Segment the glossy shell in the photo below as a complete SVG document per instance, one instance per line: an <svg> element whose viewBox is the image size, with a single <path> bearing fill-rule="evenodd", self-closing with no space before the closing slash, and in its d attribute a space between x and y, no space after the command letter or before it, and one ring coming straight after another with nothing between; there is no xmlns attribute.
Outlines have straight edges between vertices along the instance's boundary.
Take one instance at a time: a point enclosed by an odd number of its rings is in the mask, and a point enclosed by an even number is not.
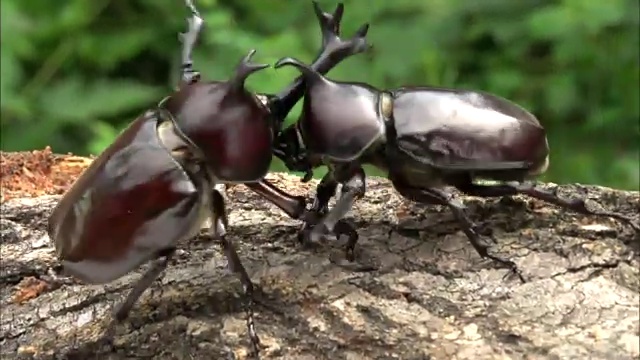
<svg viewBox="0 0 640 360"><path fill-rule="evenodd" d="M228 83L210 83L200 82L185 87L167 99L163 106L174 115L176 122L181 130L202 152L204 157L216 178L225 182L250 182L259 180L266 175L272 158L273 135L269 111L255 96L243 89L239 90L231 88Z"/></svg>
<svg viewBox="0 0 640 360"><path fill-rule="evenodd" d="M180 239L195 229L202 211L204 197L199 197L198 188L161 142L157 134L158 119L151 111L136 120L90 165L58 203L49 220L48 232L67 272L87 283L102 283L111 281L123 275L156 256L159 251L171 247Z"/></svg>
<svg viewBox="0 0 640 360"><path fill-rule="evenodd" d="M478 92L427 88L408 88L394 92L393 115L399 149L413 158L445 170L473 170L482 171L520 169L531 174L543 172L548 164L549 149L544 129L533 115L510 101L490 94Z"/></svg>
<svg viewBox="0 0 640 360"><path fill-rule="evenodd" d="M302 113L297 125L308 153L324 156L332 160L341 161L351 161L358 157L377 141L384 139L385 131L384 119L380 111L380 96L377 90L365 84L355 84L339 82L334 82L323 78L318 80L308 89L308 93L304 100Z"/></svg>

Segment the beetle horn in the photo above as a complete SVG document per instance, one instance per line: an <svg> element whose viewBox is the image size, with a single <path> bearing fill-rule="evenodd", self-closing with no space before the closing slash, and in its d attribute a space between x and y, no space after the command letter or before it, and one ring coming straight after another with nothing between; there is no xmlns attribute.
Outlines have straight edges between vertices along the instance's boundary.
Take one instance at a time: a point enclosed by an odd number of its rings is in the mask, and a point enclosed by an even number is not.
<svg viewBox="0 0 640 360"><path fill-rule="evenodd" d="M279 59L273 67L277 69L286 66L292 66L301 72L305 79L310 82L314 82L324 80L324 77L319 73L309 66L298 60L294 58L290 57L287 57Z"/></svg>
<svg viewBox="0 0 640 360"><path fill-rule="evenodd" d="M252 74L256 72L266 68L270 66L269 64L260 64L252 63L251 60L256 51L257 50L253 49L249 51L249 52L240 62L237 66L234 77L229 80L229 84L236 89L240 89L244 88L244 84L247 78Z"/></svg>

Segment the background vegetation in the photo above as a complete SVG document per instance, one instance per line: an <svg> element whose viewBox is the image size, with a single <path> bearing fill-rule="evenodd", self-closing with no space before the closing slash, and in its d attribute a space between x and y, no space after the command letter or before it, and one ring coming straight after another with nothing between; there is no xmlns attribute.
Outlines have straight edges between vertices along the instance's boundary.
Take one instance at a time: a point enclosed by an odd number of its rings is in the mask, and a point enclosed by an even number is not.
<svg viewBox="0 0 640 360"><path fill-rule="evenodd" d="M546 181L594 183L636 190L640 181L638 139L640 133L639 4L637 0L491 0L475 1L453 0L347 0L342 32L348 37L363 22L371 22L369 40L376 48L372 56L361 55L348 60L329 74L331 78L364 81L383 88L411 84L426 84L486 90L514 100L534 112L548 129L552 151L552 164ZM184 9L181 0L66 0L5 0L1 2L1 113L3 150L25 150L51 145L55 152L100 153L132 118L167 94L175 83L179 51L177 32L185 30ZM273 1L197 0L207 26L195 58L197 68L209 78L223 79L249 48L257 48L256 61L273 63L282 56L293 56L309 62L318 50L320 39L310 1ZM250 86L263 92L276 92L298 74L292 69L263 71L250 79ZM319 1L323 8L332 11L336 1ZM293 122L299 112L299 105L288 119Z"/></svg>

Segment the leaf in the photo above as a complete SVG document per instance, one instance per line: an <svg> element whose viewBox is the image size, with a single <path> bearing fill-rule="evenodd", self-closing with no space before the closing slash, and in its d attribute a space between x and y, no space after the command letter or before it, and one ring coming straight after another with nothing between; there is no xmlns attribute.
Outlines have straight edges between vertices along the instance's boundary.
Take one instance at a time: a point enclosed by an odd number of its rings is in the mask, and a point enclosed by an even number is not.
<svg viewBox="0 0 640 360"><path fill-rule="evenodd" d="M573 14L566 9L558 5L549 5L537 10L530 16L526 22L532 37L538 39L551 39L562 38L574 29L574 21Z"/></svg>
<svg viewBox="0 0 640 360"><path fill-rule="evenodd" d="M80 37L77 47L80 59L90 63L94 63L106 70L111 70L123 60L127 60L133 58L145 49L146 44L152 42L155 36L155 31L150 28L121 28L109 33L95 34Z"/></svg>
<svg viewBox="0 0 640 360"><path fill-rule="evenodd" d="M81 123L88 118L102 118L114 116L135 109L144 107L154 100L159 100L161 93L159 88L145 85L136 82L120 80L122 81L100 79L85 85L77 76L59 82L50 88L41 100L46 116L70 123Z"/></svg>
<svg viewBox="0 0 640 360"><path fill-rule="evenodd" d="M6 115L10 114L17 116L26 116L30 113L27 101L16 92L23 79L23 72L20 64L10 49L5 49L0 54L0 107L3 113L2 120L3 125L8 120Z"/></svg>
<svg viewBox="0 0 640 360"><path fill-rule="evenodd" d="M583 19L588 19L588 21L580 21L580 27L585 31L585 35L597 33L605 27L619 23L630 9L627 8L627 0L590 1L581 0L565 0L567 11L575 13L579 17ZM635 11L637 14L637 1Z"/></svg>
<svg viewBox="0 0 640 360"><path fill-rule="evenodd" d="M11 51L17 56L23 56L31 54L34 50L30 37L33 26L33 21L17 7L14 1L5 0L0 2L0 42L2 45L2 54L6 51Z"/></svg>
<svg viewBox="0 0 640 360"><path fill-rule="evenodd" d="M91 128L95 135L95 137L90 141L88 145L88 149L89 153L94 154L98 154L104 151L113 141L119 134L115 127L111 125L101 121L93 121Z"/></svg>
<svg viewBox="0 0 640 360"><path fill-rule="evenodd" d="M566 71L561 71L548 79L545 95L546 101L548 105L552 110L556 118L561 119L567 117L574 108L575 104L579 102L579 98L577 92L575 79L572 72Z"/></svg>

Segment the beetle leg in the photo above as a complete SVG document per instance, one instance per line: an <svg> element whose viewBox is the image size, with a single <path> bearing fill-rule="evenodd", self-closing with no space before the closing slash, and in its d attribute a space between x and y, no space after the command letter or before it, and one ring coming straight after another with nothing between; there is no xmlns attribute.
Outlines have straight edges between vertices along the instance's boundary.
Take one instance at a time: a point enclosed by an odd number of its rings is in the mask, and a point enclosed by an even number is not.
<svg viewBox="0 0 640 360"><path fill-rule="evenodd" d="M495 256L488 253L488 246L482 243L479 234L475 231L475 227L473 223L465 213L465 206L461 201L454 199L452 195L442 190L431 188L420 188L412 187L408 185L396 178L391 177L395 189L404 197L416 202L446 206L451 209L455 217L461 225L463 231L476 251L481 257L490 259L511 270L511 273L515 273L524 284L525 281L521 273L516 264L512 261Z"/></svg>
<svg viewBox="0 0 640 360"><path fill-rule="evenodd" d="M588 215L613 218L630 225L636 232L640 233L640 225L636 224L631 218L614 212L589 210L586 206L585 200L581 199L566 200L562 199L552 192L535 188L535 185L531 183L496 185L482 185L474 184L470 181L464 184L460 184L455 187L471 196L488 197L512 196L519 194L527 195L532 197L581 214Z"/></svg>
<svg viewBox="0 0 640 360"><path fill-rule="evenodd" d="M309 159L306 151L304 147L302 138L297 123L288 127L282 131L278 128L274 130L279 133L279 134L272 148L272 151L275 156L282 160L285 166L291 171L304 172L305 174L301 181L306 182L310 181L313 175L313 166Z"/></svg>
<svg viewBox="0 0 640 360"><path fill-rule="evenodd" d="M179 34L180 39L182 43L182 52L181 75L180 86L187 85L196 82L200 79L200 73L194 70L193 67L192 53L198 38L198 36L203 24L203 19L191 0L185 0L186 6L191 13L191 17L187 19L188 25L188 32Z"/></svg>
<svg viewBox="0 0 640 360"><path fill-rule="evenodd" d="M341 194L334 207L330 210L327 209L328 201L335 192L338 182L332 173L328 174L323 178L324 184L319 184L314 208L318 210L314 213L312 208L309 215L309 219L305 219L305 224L300 236L303 241L317 241L324 235L329 233L333 234L338 238L342 235L346 235L348 239L346 247L346 256L349 261L355 260L354 249L359 237L357 232L350 223L343 219L352 208L356 200L364 196L366 189L366 183L365 174L362 168L358 168L346 181L342 182ZM318 215L324 215L322 218L318 220Z"/></svg>
<svg viewBox="0 0 640 360"><path fill-rule="evenodd" d="M216 190L212 190L212 210L211 233L219 242L225 254L230 270L238 275L243 288L244 296L246 301L245 306L247 328L254 353L257 357L259 353L260 341L255 329L253 309L254 305L254 286L233 245L226 237L226 224L228 223L224 199L223 195Z"/></svg>
<svg viewBox="0 0 640 360"><path fill-rule="evenodd" d="M298 235L298 239L300 243L305 244L308 233L314 225L316 225L328 211L328 205L331 198L335 196L338 184L333 175L332 171L328 171L319 183L316 189L316 194L310 210L305 214L304 223Z"/></svg>
<svg viewBox="0 0 640 360"><path fill-rule="evenodd" d="M266 199L274 204L282 210L289 216L294 219L302 217L305 212L306 206L306 198L301 196L293 196L281 190L265 179L261 179L260 181L252 183L245 183L246 186Z"/></svg>
<svg viewBox="0 0 640 360"><path fill-rule="evenodd" d="M135 284L125 300L116 307L114 311L114 316L117 321L122 321L126 319L133 306L141 296L161 274L167 267L169 262L175 253L176 248L171 248L162 252L158 257L159 257Z"/></svg>
<svg viewBox="0 0 640 360"><path fill-rule="evenodd" d="M309 212L313 212L319 215L325 214L328 210L328 204L330 200L336 193L338 183L333 175L333 172L329 171L321 180L317 187L316 192L312 206Z"/></svg>

